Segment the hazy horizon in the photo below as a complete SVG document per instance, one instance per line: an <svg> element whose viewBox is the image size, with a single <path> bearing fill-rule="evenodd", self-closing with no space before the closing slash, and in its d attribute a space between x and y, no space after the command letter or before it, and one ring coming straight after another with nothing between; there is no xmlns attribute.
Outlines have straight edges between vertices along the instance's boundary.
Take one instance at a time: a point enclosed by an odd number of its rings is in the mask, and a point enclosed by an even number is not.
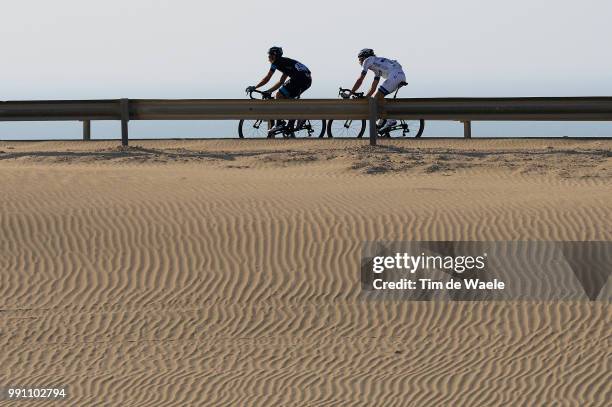
<svg viewBox="0 0 612 407"><path fill-rule="evenodd" d="M338 86L351 86L359 72L355 52L364 47L372 47L381 55L396 59L403 65L410 85L399 94L404 97L565 96L612 96L612 56L607 51L612 29L607 22L612 12L612 4L602 0L563 4L550 0L531 1L519 0L507 5L482 0L419 2L391 1L376 3L378 15L372 15L372 4L362 1L314 1L298 6L276 0L255 4L243 1L227 1L210 6L194 0L109 2L100 3L59 0L52 3L27 0L5 6L0 26L4 39L4 78L0 100L98 99L111 98L243 98L245 87L259 81L268 70L266 51L272 45L282 45L287 55L303 62L313 71L313 85L304 98L335 98ZM532 125L525 123L474 123L474 136L485 130L507 136L516 131L531 132L535 135L611 135L612 127L609 123L539 123ZM203 137L202 132L231 137L236 124L217 122L178 123L130 122L132 137ZM80 137L80 123L0 123L0 139ZM461 135L461 126L455 123L430 123L424 136ZM118 136L118 123L93 123L93 138Z"/></svg>

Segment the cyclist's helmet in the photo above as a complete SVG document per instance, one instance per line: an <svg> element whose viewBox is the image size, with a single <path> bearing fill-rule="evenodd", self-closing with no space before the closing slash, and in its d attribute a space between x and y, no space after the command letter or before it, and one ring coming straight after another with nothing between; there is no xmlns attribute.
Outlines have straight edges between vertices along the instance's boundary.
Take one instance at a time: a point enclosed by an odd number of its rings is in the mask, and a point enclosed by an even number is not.
<svg viewBox="0 0 612 407"><path fill-rule="evenodd" d="M366 48L359 51L358 55L358 59L363 60L371 56L375 56L374 50L372 49Z"/></svg>
<svg viewBox="0 0 612 407"><path fill-rule="evenodd" d="M277 58L278 58L282 57L283 53L283 51L281 47L273 46L275 47L271 47L268 52L269 55L273 55Z"/></svg>

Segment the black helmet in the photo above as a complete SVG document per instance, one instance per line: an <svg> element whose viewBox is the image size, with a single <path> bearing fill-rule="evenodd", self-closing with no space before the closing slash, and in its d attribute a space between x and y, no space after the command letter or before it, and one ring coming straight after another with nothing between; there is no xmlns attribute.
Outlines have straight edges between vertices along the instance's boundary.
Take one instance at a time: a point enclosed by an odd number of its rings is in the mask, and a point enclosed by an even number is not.
<svg viewBox="0 0 612 407"><path fill-rule="evenodd" d="M278 58L278 57L282 57L283 53L283 51L281 47L274 46L270 48L268 52L269 55L273 55Z"/></svg>
<svg viewBox="0 0 612 407"><path fill-rule="evenodd" d="M374 50L373 49L365 48L360 51L359 50L358 57L359 59L363 59L367 58L371 56L375 56Z"/></svg>

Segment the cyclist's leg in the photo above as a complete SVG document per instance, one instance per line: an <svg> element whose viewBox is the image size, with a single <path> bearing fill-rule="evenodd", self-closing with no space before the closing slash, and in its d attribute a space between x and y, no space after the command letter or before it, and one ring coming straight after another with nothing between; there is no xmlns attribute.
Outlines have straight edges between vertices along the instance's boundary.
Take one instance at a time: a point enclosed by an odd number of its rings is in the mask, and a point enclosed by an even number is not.
<svg viewBox="0 0 612 407"><path fill-rule="evenodd" d="M302 77L298 76L290 79L284 86L280 88L278 93L282 93L285 98L289 98L294 99L298 97L311 86L311 79L305 75ZM288 120L288 128L293 128L296 120Z"/></svg>
<svg viewBox="0 0 612 407"><path fill-rule="evenodd" d="M287 99L287 93L285 87L286 83L277 91L274 97L278 100L283 99ZM279 130L280 129L285 125L285 121L283 120L278 119L273 122L275 123L274 127L271 127L270 132L274 132Z"/></svg>
<svg viewBox="0 0 612 407"><path fill-rule="evenodd" d="M268 121L268 138L274 138L275 134L279 133L278 132L285 124L284 120L279 119L275 119L275 120ZM278 92L277 92L275 96L275 99L282 99L283 95Z"/></svg>
<svg viewBox="0 0 612 407"><path fill-rule="evenodd" d="M299 87L298 94L295 98L299 98L304 92L310 88L312 84L312 80L310 75L305 75L299 82ZM305 120L301 119L303 120L298 120L297 125L298 129L299 128L305 123Z"/></svg>
<svg viewBox="0 0 612 407"><path fill-rule="evenodd" d="M380 86L378 90L374 96L378 102L379 106L383 103L384 103L384 98L390 93L385 90L384 90L383 86ZM385 125L387 121L380 118L377 122L377 128L382 128L384 124Z"/></svg>
<svg viewBox="0 0 612 407"><path fill-rule="evenodd" d="M288 98L284 93L280 92L282 91L280 90L284 88L284 84L283 86L276 94L275 97L277 99L286 99Z"/></svg>
<svg viewBox="0 0 612 407"><path fill-rule="evenodd" d="M295 80L291 79L285 83L279 90L276 95L277 99L295 99L297 90L296 85ZM288 120L287 124L287 128L293 128L294 126L295 120Z"/></svg>
<svg viewBox="0 0 612 407"><path fill-rule="evenodd" d="M399 89L401 83L406 81L405 75L402 71L392 72L379 88L375 96L380 104L383 102L385 97ZM397 124L397 121L393 119L389 119L385 124L384 128L388 128Z"/></svg>
<svg viewBox="0 0 612 407"><path fill-rule="evenodd" d="M276 99L292 99L299 95L297 86L296 81L292 78L291 78L281 86L276 94Z"/></svg>

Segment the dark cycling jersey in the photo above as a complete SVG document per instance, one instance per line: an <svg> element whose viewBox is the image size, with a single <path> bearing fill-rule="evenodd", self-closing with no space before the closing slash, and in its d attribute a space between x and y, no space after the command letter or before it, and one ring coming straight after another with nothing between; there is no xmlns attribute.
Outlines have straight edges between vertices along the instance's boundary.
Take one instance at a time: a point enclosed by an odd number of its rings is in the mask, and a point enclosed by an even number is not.
<svg viewBox="0 0 612 407"><path fill-rule="evenodd" d="M273 72L278 69L282 73L287 75L291 78L307 76L310 76L310 70L306 66L295 60L288 58L280 57L271 65L270 70Z"/></svg>

